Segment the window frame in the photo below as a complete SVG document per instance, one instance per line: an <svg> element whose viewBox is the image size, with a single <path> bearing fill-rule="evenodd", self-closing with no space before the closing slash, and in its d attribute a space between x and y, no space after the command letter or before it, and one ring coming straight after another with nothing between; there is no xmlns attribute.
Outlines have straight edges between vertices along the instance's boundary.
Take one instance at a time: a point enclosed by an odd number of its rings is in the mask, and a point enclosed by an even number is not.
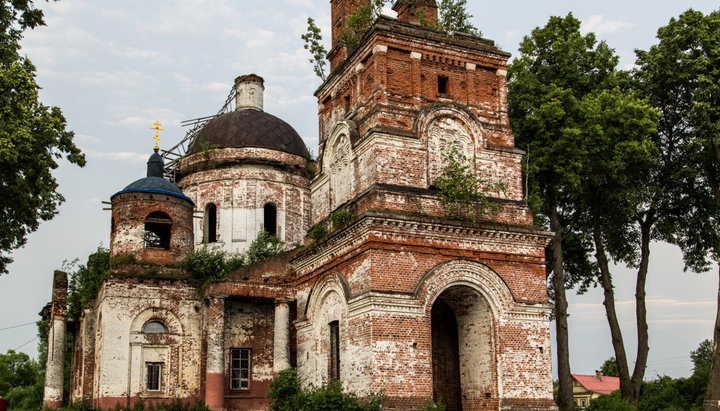
<svg viewBox="0 0 720 411"><path fill-rule="evenodd" d="M250 391L252 380L252 348L242 347L229 348L229 382L228 386L230 391ZM242 378L242 372L245 368L247 371L247 377ZM243 359L247 361L247 366L243 368L242 363ZM234 361L237 361L237 367L235 367ZM243 358L243 354L245 354L245 358ZM237 371L237 378L235 372L235 371ZM237 386L233 384L237 382ZM237 359L235 356L237 353Z"/></svg>
<svg viewBox="0 0 720 411"><path fill-rule="evenodd" d="M163 392L163 362L146 362L145 384L145 388L146 392ZM155 377L154 381L151 378L151 370L157 370L157 374L152 376ZM158 388L151 388L151 383L157 383L152 385Z"/></svg>

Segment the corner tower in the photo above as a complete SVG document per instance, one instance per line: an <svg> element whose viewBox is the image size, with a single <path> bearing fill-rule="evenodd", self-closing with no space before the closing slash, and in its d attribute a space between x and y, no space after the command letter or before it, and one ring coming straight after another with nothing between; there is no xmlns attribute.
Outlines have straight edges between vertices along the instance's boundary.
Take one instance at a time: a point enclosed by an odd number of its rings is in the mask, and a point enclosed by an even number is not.
<svg viewBox="0 0 720 411"><path fill-rule="evenodd" d="M110 250L110 257L133 256L137 261L165 265L178 264L186 254L192 250L193 229L192 224L193 201L182 193L176 185L163 178L163 161L156 148L147 163L147 176L135 181L111 197L112 211Z"/></svg>
<svg viewBox="0 0 720 411"><path fill-rule="evenodd" d="M400 18L379 17L353 50L336 41L330 54L332 73L317 91L320 135L318 172L311 184L312 222L330 232L323 238L316 237L292 262L298 273L298 378L306 384L317 384L339 377L347 389L357 392L385 392L389 408L418 408L428 398L443 399L448 410L553 409L549 321L550 308L547 303L544 248L551 236L533 227L532 215L522 196L521 163L523 152L515 148L507 112L506 68L509 54L498 49L492 41L460 33L449 34L422 25L437 19L434 1L399 0L394 7ZM494 209L466 215L449 215L433 183L446 167L445 148L452 145L469 161L468 168L478 179L500 183L506 188L484 192ZM334 10L339 1L333 1L333 31L338 20ZM425 18L418 18L420 5ZM337 54L344 46L348 54Z"/></svg>

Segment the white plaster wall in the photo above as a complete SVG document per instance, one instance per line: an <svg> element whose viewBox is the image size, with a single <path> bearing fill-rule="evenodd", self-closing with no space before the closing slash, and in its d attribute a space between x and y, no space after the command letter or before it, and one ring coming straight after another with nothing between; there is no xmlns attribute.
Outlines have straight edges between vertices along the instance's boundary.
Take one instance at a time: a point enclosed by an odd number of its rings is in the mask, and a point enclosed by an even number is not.
<svg viewBox="0 0 720 411"><path fill-rule="evenodd" d="M202 301L191 297L195 293L188 287L174 283L169 286L167 284L117 283L106 283L104 297L97 307L103 320L99 323L98 338L96 345L96 377L97 385L96 396L116 398L137 395L145 390L145 361L158 361L165 362L163 369L163 395L175 398L185 398L197 395L200 389L201 341L201 317L199 310ZM173 344L164 343L154 346L141 333L131 331L133 323L138 315L153 307L160 307L173 313L178 319L182 330L170 331ZM169 374L174 370L175 374Z"/></svg>

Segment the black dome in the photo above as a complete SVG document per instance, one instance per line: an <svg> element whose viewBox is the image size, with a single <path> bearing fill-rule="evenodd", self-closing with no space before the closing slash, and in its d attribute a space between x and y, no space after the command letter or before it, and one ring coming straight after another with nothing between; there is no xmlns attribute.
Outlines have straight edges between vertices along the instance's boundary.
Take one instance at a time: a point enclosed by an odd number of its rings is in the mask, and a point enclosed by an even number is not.
<svg viewBox="0 0 720 411"><path fill-rule="evenodd" d="M216 117L203 127L189 148L188 154L193 154L201 151L200 142L202 140L208 143L211 147L228 148L238 148L247 147L264 148L281 151L300 156L304 156L306 149L304 142L293 128L286 122L272 115L259 110L251 109L242 109Z"/></svg>

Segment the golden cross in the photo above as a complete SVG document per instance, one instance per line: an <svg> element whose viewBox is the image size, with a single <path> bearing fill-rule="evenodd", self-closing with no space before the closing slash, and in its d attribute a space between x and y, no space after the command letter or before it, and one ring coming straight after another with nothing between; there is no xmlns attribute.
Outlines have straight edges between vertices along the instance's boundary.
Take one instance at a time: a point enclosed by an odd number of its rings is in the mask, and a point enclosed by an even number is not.
<svg viewBox="0 0 720 411"><path fill-rule="evenodd" d="M158 152L159 148L158 141L160 140L159 136L159 132L160 130L164 130L164 128L160 128L161 124L158 120L153 123L153 127L149 127L155 130L155 134L154 138L155 142L154 150Z"/></svg>

